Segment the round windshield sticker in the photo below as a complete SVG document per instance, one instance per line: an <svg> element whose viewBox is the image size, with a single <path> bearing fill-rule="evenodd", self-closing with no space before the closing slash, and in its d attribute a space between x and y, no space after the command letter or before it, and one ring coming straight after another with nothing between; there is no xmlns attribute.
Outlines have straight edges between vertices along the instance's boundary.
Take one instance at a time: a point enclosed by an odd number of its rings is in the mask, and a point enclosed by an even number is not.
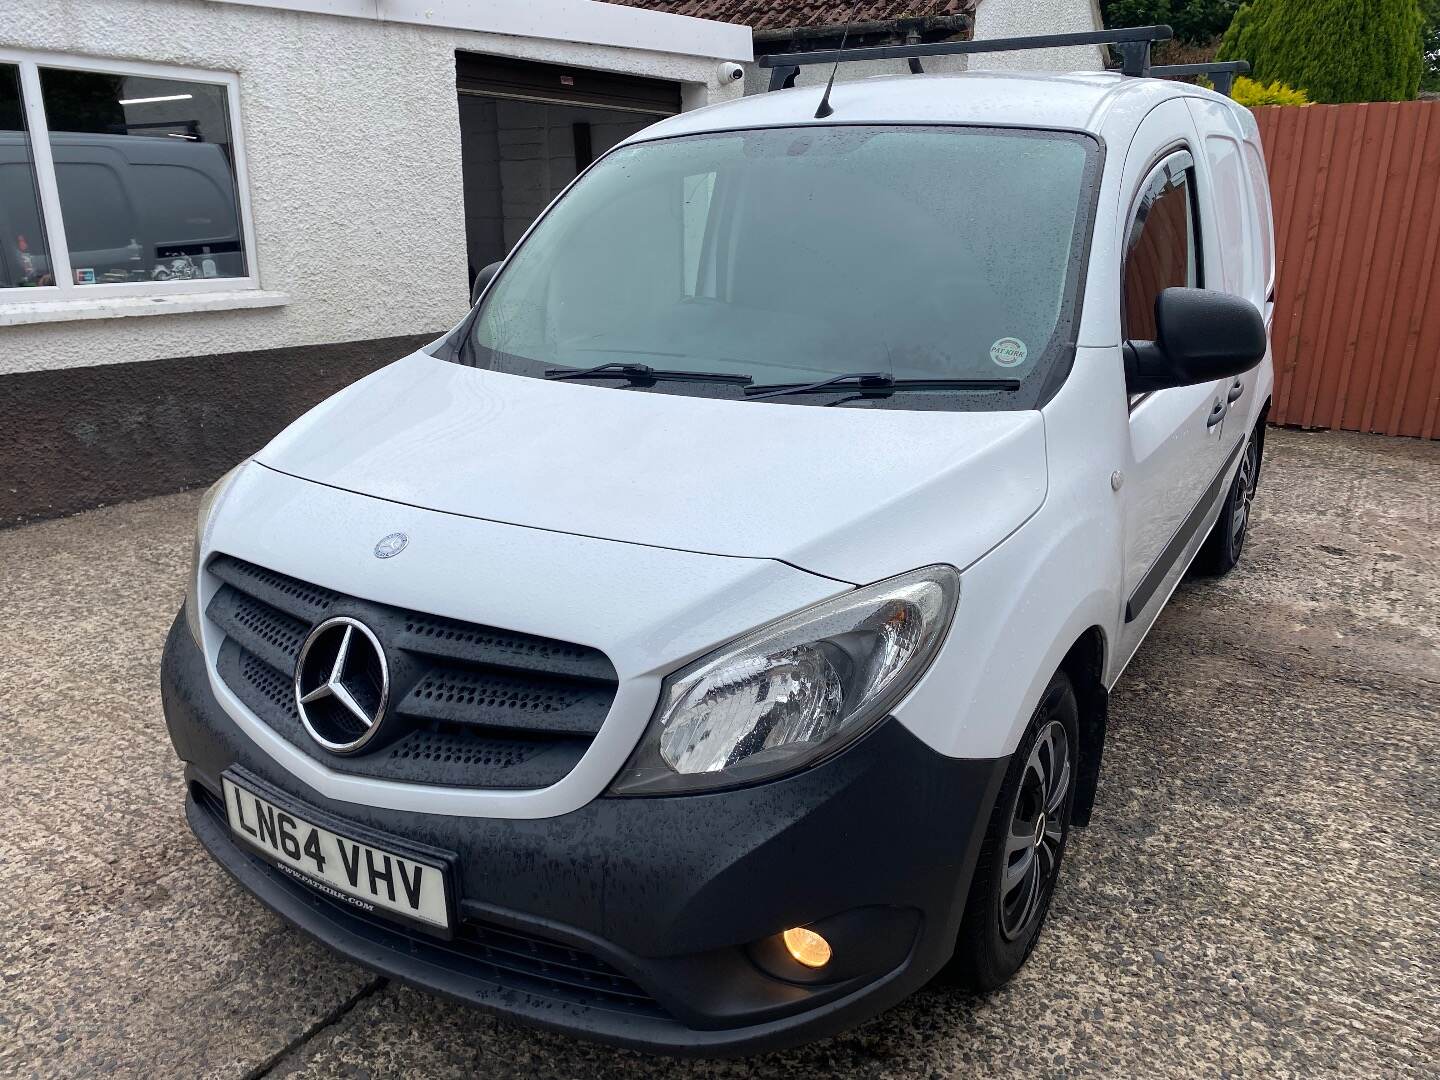
<svg viewBox="0 0 1440 1080"><path fill-rule="evenodd" d="M1025 343L1017 338L1011 337L1005 337L995 342L991 347L990 354L992 361L998 366L1005 368L1012 368L1024 363L1028 356L1028 349Z"/></svg>

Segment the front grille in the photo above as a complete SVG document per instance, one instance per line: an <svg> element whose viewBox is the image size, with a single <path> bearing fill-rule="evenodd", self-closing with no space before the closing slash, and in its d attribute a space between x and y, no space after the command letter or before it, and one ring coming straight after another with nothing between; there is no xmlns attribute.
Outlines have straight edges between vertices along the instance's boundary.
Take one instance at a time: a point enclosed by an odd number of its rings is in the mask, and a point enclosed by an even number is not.
<svg viewBox="0 0 1440 1080"><path fill-rule="evenodd" d="M218 675L247 707L294 745L338 771L406 782L497 788L536 788L554 783L570 772L598 733L613 700L618 679L605 654L588 647L377 604L315 585L221 554L206 567L222 582L206 609L207 618L225 635L218 656ZM333 755L321 748L303 728L295 701L293 676L302 644L313 625L340 614L358 618L374 631L384 647L391 674L391 706L375 750L349 756Z"/></svg>
<svg viewBox="0 0 1440 1080"><path fill-rule="evenodd" d="M430 959L505 989L520 991L548 1001L668 1021L672 1018L645 989L600 957L572 946L462 913L452 941L442 941L341 903L290 878L276 878L286 886L332 908L337 918L361 924L383 935L392 947L428 953ZM197 804L228 832L224 805L219 796L197 781L190 786ZM243 855L262 863L268 861L242 846Z"/></svg>
<svg viewBox="0 0 1440 1080"><path fill-rule="evenodd" d="M533 749L517 744L515 740L466 738L448 738L442 735L420 734L401 747L392 748L389 753L396 758L422 760L438 762L455 760L464 765L475 765L490 769L504 769L522 762L532 755Z"/></svg>

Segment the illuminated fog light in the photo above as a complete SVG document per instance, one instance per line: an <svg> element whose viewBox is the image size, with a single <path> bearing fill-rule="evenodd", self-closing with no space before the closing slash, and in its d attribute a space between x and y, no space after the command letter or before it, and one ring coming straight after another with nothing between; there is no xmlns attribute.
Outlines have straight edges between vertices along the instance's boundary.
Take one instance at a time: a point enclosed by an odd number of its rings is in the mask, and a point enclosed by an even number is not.
<svg viewBox="0 0 1440 1080"><path fill-rule="evenodd" d="M786 947L792 958L799 963L810 968L821 968L830 962L832 955L831 946L823 936L805 928L792 928L784 931L782 936Z"/></svg>

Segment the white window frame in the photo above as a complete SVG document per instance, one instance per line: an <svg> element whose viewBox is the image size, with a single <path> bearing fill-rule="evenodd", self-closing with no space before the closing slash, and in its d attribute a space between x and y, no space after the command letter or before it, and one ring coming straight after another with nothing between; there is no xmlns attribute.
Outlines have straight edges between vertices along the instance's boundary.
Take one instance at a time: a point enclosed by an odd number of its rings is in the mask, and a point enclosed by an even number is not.
<svg viewBox="0 0 1440 1080"><path fill-rule="evenodd" d="M83 302L124 297L243 291L260 289L241 116L239 78L235 73L84 56L0 48L0 64L18 65L22 100L49 256L56 285L0 288L0 303L32 301L36 303ZM247 276L241 277L115 283L75 284L65 231L39 77L41 67L181 80L223 86L225 92Z"/></svg>

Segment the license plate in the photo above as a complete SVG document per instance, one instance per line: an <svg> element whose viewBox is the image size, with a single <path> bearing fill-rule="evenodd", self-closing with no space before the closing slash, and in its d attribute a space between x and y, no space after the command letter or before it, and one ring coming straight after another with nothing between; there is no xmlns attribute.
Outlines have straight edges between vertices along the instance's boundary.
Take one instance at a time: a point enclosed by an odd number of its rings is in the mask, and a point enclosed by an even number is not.
<svg viewBox="0 0 1440 1080"><path fill-rule="evenodd" d="M271 859L279 869L333 898L367 912L378 912L444 931L450 927L444 867L366 843L319 826L231 781L228 777L222 777L228 823L235 838Z"/></svg>

